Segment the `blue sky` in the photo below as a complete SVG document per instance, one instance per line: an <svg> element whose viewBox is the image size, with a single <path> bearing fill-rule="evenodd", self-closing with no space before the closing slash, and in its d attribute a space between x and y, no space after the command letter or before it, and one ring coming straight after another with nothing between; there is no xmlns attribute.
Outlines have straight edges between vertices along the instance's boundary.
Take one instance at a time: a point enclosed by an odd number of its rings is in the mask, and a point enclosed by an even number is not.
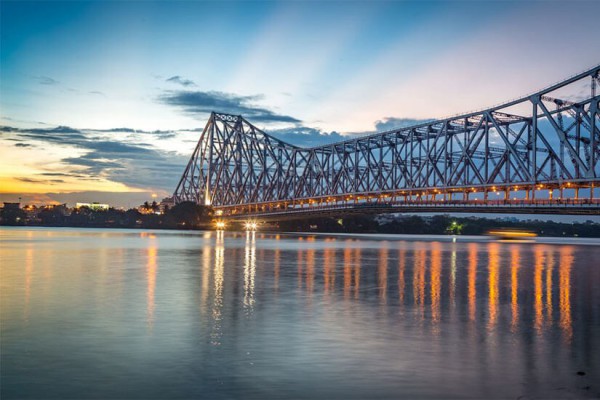
<svg viewBox="0 0 600 400"><path fill-rule="evenodd" d="M138 158L148 149L168 165L170 178L180 174L210 110L243 114L261 128L281 133L288 140L310 145L350 134L391 128L409 121L434 118L495 104L541 88L600 62L600 5L597 1L403 2L312 2L105 1L34 2L1 1L0 86L0 125L4 126L0 139L0 180L5 186L0 192L39 193L83 190L100 191L170 193L177 182L163 179L157 184L141 175L149 160ZM103 160L91 141L130 146L131 160L109 153ZM52 141L16 130L54 129ZM86 139L75 139L55 127L67 125ZM54 173L73 173L62 181L42 178ZM22 171L26 181L14 182L15 170ZM77 174L96 180L81 181Z"/></svg>

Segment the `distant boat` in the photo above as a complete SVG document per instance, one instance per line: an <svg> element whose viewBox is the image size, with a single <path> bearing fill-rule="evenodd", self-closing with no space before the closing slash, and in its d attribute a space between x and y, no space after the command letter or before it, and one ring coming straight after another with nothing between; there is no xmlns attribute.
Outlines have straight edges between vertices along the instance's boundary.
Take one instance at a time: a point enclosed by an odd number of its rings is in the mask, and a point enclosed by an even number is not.
<svg viewBox="0 0 600 400"><path fill-rule="evenodd" d="M535 232L523 229L505 228L499 228L497 229L491 230L486 233L489 235L495 237L502 240L517 240L530 239L536 237L537 235Z"/></svg>

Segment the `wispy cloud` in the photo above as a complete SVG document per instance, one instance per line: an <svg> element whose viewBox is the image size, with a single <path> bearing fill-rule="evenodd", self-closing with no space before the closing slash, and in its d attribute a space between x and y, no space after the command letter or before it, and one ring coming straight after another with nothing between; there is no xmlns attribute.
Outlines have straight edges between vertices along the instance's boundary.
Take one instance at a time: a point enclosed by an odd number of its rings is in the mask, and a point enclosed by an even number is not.
<svg viewBox="0 0 600 400"><path fill-rule="evenodd" d="M404 128L416 125L427 122L432 121L432 119L423 119L405 118L387 117L380 120L375 121L375 132L382 132L397 129Z"/></svg>
<svg viewBox="0 0 600 400"><path fill-rule="evenodd" d="M204 91L168 91L158 99L163 103L183 109L186 113L195 114L206 114L214 111L242 115L251 121L267 123L274 122L297 123L302 122L298 119L290 116L278 114L268 109L253 105L253 103L261 99L262 95L242 96L233 94L214 91L202 92Z"/></svg>
<svg viewBox="0 0 600 400"><path fill-rule="evenodd" d="M348 139L348 136L345 136L337 132L325 132L315 128L305 127L294 127L288 128L269 130L267 132L275 137L288 143L302 147L313 147L332 143Z"/></svg>
<svg viewBox="0 0 600 400"><path fill-rule="evenodd" d="M28 183L35 183L54 184L63 183L66 182L62 179L40 179L25 177L15 177L16 180Z"/></svg>
<svg viewBox="0 0 600 400"><path fill-rule="evenodd" d="M59 81L47 76L35 76L34 79L37 80L39 84L46 85L55 85L59 84Z"/></svg>
<svg viewBox="0 0 600 400"><path fill-rule="evenodd" d="M374 122L375 130L359 132L353 132L346 134L342 134L336 131L328 132L320 129L302 126L270 130L266 131L270 134L288 143L303 147L314 147L351 139L360 136L368 135L386 131L414 126L432 120L421 119L403 118L387 117Z"/></svg>
<svg viewBox="0 0 600 400"><path fill-rule="evenodd" d="M183 78L179 75L175 75L165 80L167 82L173 83L181 85L185 87L196 86L195 82L191 80Z"/></svg>
<svg viewBox="0 0 600 400"><path fill-rule="evenodd" d="M170 139L176 136L176 130L154 130L150 131L128 128L124 127L122 128L100 129L87 129L94 132L115 133L125 133L145 135L150 135L158 139Z"/></svg>

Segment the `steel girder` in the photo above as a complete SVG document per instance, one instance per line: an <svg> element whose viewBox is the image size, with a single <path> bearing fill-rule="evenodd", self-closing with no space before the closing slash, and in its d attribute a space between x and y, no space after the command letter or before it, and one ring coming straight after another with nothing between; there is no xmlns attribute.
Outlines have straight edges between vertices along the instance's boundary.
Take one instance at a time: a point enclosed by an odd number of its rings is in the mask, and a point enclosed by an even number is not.
<svg viewBox="0 0 600 400"><path fill-rule="evenodd" d="M485 110L312 148L301 148L282 141L262 131L240 116L212 113L174 194L175 202L192 201L217 207L292 201L300 199L324 198L331 196L387 193L436 189L446 193L476 187L479 191L498 186L572 182L598 183L600 175L600 96L596 95L595 88L600 82L600 65L592 69L529 96ZM554 94L570 86L591 79L591 96L577 102L558 99ZM531 110L531 115L523 116L509 110L525 108Z"/></svg>

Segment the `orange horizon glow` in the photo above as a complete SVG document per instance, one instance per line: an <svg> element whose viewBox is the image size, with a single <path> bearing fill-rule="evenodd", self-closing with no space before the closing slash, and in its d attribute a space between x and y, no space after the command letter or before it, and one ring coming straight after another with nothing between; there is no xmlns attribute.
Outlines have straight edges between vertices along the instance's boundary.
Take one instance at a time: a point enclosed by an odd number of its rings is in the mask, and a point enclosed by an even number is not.
<svg viewBox="0 0 600 400"><path fill-rule="evenodd" d="M2 176L2 172L0 172L0 187L2 188L0 194L34 194L57 193L69 193L87 191L118 192L144 192L149 190L140 189L131 187L124 184L105 180L94 181L93 183L87 182L84 183L80 180L74 179L58 184L54 183L36 182L31 182L21 181L13 177ZM33 180L36 174L26 176Z"/></svg>

